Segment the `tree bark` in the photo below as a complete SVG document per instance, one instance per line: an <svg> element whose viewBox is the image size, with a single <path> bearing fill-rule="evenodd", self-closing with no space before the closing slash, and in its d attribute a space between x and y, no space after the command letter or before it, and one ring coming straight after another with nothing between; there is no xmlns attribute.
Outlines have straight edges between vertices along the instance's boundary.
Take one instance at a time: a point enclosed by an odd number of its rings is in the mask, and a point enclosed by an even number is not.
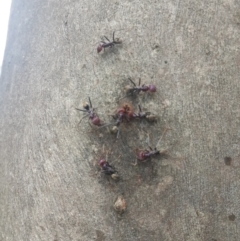
<svg viewBox="0 0 240 241"><path fill-rule="evenodd" d="M240 33L240 5L238 1L213 0L193 1L188 0L178 1L67 1L13 0L12 4L8 36L0 83L0 193L0 240L68 241L111 240L121 241L146 240L192 241L201 240L211 241L240 240L240 193L239 189L240 181L239 147L240 139L240 113L239 108L240 98L239 69L240 59L239 45ZM90 97L101 119L106 123L112 121L110 116L118 106L117 99L124 95L123 89L129 77L146 84L155 83L158 91L152 95L142 94L130 101L135 110L140 103L144 110L158 114L158 122L151 124L144 121L122 124L119 139L110 134L108 128L95 129L90 126L87 117L78 125L84 113L76 111ZM168 149L167 154L133 166L136 159L134 151L137 147L147 149L149 145L161 149ZM121 179L117 182L107 178L98 170L97 161L108 154L108 162L118 170ZM108 48L99 55L96 50L100 37L104 35L111 39L113 31L119 30L114 37L123 39L123 44ZM116 213L113 207L114 199L123 194L127 207L123 214ZM171 128L159 143L159 139L167 126Z"/></svg>

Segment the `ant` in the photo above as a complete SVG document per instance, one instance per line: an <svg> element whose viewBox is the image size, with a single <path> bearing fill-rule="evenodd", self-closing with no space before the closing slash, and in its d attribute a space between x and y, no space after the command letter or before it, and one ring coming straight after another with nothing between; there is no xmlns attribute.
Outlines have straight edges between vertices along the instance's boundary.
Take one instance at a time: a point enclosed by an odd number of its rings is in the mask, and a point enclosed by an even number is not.
<svg viewBox="0 0 240 241"><path fill-rule="evenodd" d="M89 120L91 120L91 123L96 126L102 126L101 120L100 119L96 113L95 114L95 110L92 106L92 104L89 96L89 104L87 103L86 102L83 106L84 109L80 109L76 108L75 109L79 111L85 112L88 113L84 116L82 118L79 123L80 124L83 118L84 119L85 117L89 117Z"/></svg>
<svg viewBox="0 0 240 241"><path fill-rule="evenodd" d="M113 166L110 165L105 159L101 159L98 163L98 164L101 168L103 173L110 176L115 180L117 180L119 177L120 176L116 173L118 173Z"/></svg>
<svg viewBox="0 0 240 241"><path fill-rule="evenodd" d="M152 112L142 112L141 106L139 105L138 104L139 110L139 112L138 113L134 113L133 116L133 117L137 119L142 119L140 120L145 119L148 120L146 121L152 122L156 121L157 118L156 115L150 113Z"/></svg>
<svg viewBox="0 0 240 241"><path fill-rule="evenodd" d="M130 78L128 78L129 80L133 85L133 87L129 85L125 86L126 95L120 99L120 100L129 96L133 96L138 94L142 91L143 92L148 92L152 93L156 92L156 86L154 84L144 85L146 84L141 85L141 78L139 78L139 83L137 87L136 83Z"/></svg>
<svg viewBox="0 0 240 241"><path fill-rule="evenodd" d="M141 161L145 161L149 159L153 156L155 156L161 153L160 152L160 151L155 148L153 150L150 146L149 149L141 150L139 149L138 148L136 152L137 160Z"/></svg>
<svg viewBox="0 0 240 241"><path fill-rule="evenodd" d="M103 41L103 38L100 42L97 48L97 53L99 53L103 50L101 49L106 50L104 49L108 47L112 48L115 44L122 44L122 41L118 38L115 39L114 36L116 31L114 31L113 34L113 39L111 42L105 35L104 37L108 42ZM121 30L116 30L119 31Z"/></svg>
<svg viewBox="0 0 240 241"><path fill-rule="evenodd" d="M164 153L167 151L163 151L161 152L155 147L153 150L150 146L149 149L141 150L143 149L136 149L135 151L136 157L137 159L135 163L131 165L137 165L138 161L143 162L144 162L151 159L153 157ZM170 131L170 128L165 128L165 130L164 130L162 135L156 146L158 145L162 138L169 129Z"/></svg>
<svg viewBox="0 0 240 241"><path fill-rule="evenodd" d="M116 113L115 118L117 119L116 123L119 123L123 121L124 118L126 120L129 121L134 118L134 112L133 114L132 108L128 103L124 103L117 111L117 115Z"/></svg>
<svg viewBox="0 0 240 241"><path fill-rule="evenodd" d="M120 124L124 121L126 121L128 122L134 118L134 114L132 110L132 108L129 104L125 103L118 109L116 114L111 116L116 120L113 124L114 125L111 131L111 132L116 133L117 131L117 138L118 138L120 130L119 128Z"/></svg>

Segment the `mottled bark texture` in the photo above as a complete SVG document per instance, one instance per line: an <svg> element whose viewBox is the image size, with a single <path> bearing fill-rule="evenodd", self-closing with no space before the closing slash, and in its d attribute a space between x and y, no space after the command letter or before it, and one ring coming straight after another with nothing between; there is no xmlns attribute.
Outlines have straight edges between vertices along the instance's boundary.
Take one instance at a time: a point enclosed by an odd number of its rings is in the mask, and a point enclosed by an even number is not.
<svg viewBox="0 0 240 241"><path fill-rule="evenodd" d="M91 240L104 241L149 241L161 240L178 241L238 241L240 236L240 158L239 154L240 132L240 67L240 2L232 0L181 0L155 1L151 0L115 1L87 0L75 1L13 0L7 42L0 83L0 240L35 241L87 241ZM118 141L104 127L100 130L91 127L85 118L78 128L78 123L83 114L74 108L82 108L82 103L90 97L101 119L108 123L117 106L116 99L124 95L123 88L128 82L128 76L137 81L140 76L144 84L155 83L158 91L152 95L141 95L131 101L134 108L140 103L142 108L158 114L158 121L154 124L134 122L123 125ZM135 166L131 165L135 160L134 149L156 145L165 127L172 128L156 147L169 150L166 155ZM97 168L96 161L108 153L108 160L119 172L121 179L117 182L107 179ZM96 48L101 36L105 35L111 38L112 32L124 28L115 35L123 40L123 44L110 49L99 55ZM113 203L118 195L123 195L127 204L126 212L121 215L114 212Z"/></svg>

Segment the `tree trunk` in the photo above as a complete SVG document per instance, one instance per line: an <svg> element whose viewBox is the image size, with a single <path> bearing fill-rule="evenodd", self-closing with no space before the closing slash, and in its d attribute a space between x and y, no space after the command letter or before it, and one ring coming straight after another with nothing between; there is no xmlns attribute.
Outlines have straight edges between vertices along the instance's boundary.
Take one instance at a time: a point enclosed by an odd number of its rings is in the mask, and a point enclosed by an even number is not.
<svg viewBox="0 0 240 241"><path fill-rule="evenodd" d="M213 0L193 1L67 1L13 0L9 25L9 30L0 84L0 193L0 240L35 241L71 241L147 240L192 241L201 240L212 241L239 240L240 231L240 166L239 162L240 124L240 86L239 82L240 68L239 40L240 36L240 5L238 1ZM158 115L158 121L152 124L145 121L133 121L121 124L119 138L109 133L111 127L99 128L90 127L87 117L78 125L84 113L77 111L90 97L98 115L106 123L112 122L111 116L118 107L117 99L124 96L124 86L130 84L129 77L136 81L141 77L143 85L152 83L157 86L157 92L152 94L141 94L135 98L126 98L136 111L139 103L144 111L150 111ZM167 154L158 156L135 166L135 148L148 149L148 145L167 150ZM121 179L117 182L100 172L97 161L107 156L110 164L116 168ZM114 36L123 40L122 44L97 53L98 42L104 34L111 40L113 31L119 29ZM114 200L120 195L124 197L127 207L124 213L117 213L113 207ZM171 128L159 142L166 126Z"/></svg>

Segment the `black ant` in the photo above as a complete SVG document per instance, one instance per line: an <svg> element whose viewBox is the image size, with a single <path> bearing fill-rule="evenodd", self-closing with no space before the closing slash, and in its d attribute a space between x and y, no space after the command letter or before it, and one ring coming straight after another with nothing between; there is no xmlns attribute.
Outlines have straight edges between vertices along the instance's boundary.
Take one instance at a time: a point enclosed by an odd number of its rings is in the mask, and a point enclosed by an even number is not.
<svg viewBox="0 0 240 241"><path fill-rule="evenodd" d="M129 96L133 96L138 95L141 91L144 92L148 92L152 93L156 92L156 86L154 84L144 85L146 84L141 85L141 78L139 78L139 83L137 87L136 83L130 78L129 79L128 77L129 81L134 85L132 86L129 85L125 86L126 95L120 99L119 100L123 99Z"/></svg>
<svg viewBox="0 0 240 241"><path fill-rule="evenodd" d="M150 112L142 112L141 106L139 105L138 104L139 110L139 112L138 113L134 113L133 116L133 117L137 119L142 119L140 120L144 119L148 120L146 121L152 122L156 121L157 118L156 115L155 115Z"/></svg>
<svg viewBox="0 0 240 241"><path fill-rule="evenodd" d="M115 180L119 179L119 175L116 173L118 173L113 166L110 165L105 159L101 159L98 163L98 164L101 168L103 173L110 176Z"/></svg>
<svg viewBox="0 0 240 241"><path fill-rule="evenodd" d="M101 120L100 119L96 113L95 114L95 110L92 106L92 104L89 96L89 104L87 103L86 102L83 106L84 109L80 109L76 108L75 109L79 111L85 112L88 113L84 116L82 118L79 123L80 124L83 118L84 119L85 117L89 117L89 120L91 120L91 123L96 126L102 126Z"/></svg>
<svg viewBox="0 0 240 241"><path fill-rule="evenodd" d="M108 42L103 41L103 38L100 42L97 48L97 52L100 53L102 50L103 49L110 47L111 48L116 44L122 44L122 41L118 38L115 39L114 36L116 31L114 31L113 34L113 39L111 42L105 35L104 37ZM119 31L121 30L116 30Z"/></svg>

